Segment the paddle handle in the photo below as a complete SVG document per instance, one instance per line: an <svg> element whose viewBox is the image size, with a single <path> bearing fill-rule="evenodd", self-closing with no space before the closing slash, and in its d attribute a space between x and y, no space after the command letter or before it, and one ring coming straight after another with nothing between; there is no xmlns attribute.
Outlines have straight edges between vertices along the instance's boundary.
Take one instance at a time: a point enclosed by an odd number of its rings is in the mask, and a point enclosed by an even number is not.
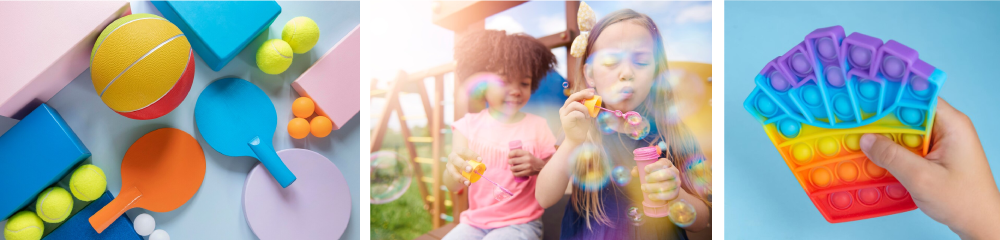
<svg viewBox="0 0 1000 240"><path fill-rule="evenodd" d="M117 197L88 219L91 225L99 235L101 233L119 217L134 206L142 196L142 194L136 187L130 187L122 190Z"/></svg>
<svg viewBox="0 0 1000 240"><path fill-rule="evenodd" d="M268 144L262 144L258 137L256 137L248 143L248 144L257 157L269 172L283 188L285 188L294 182L297 178L286 166L279 157L273 147Z"/></svg>

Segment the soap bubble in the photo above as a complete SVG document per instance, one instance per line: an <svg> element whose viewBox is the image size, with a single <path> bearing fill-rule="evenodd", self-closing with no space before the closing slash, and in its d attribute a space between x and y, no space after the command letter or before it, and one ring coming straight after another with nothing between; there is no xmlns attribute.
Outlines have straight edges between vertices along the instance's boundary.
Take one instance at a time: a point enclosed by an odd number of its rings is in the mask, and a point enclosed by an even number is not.
<svg viewBox="0 0 1000 240"><path fill-rule="evenodd" d="M644 223L642 218L643 214L638 211L640 210L636 207L630 207L627 214L628 214L629 219L634 226L639 226L643 224Z"/></svg>
<svg viewBox="0 0 1000 240"><path fill-rule="evenodd" d="M601 111L598 115L596 119L598 126L599 130L604 134L611 134L617 132L621 125L622 119L609 112L605 111Z"/></svg>
<svg viewBox="0 0 1000 240"><path fill-rule="evenodd" d="M638 114L627 114L626 116L625 114L626 122L631 125L636 125L641 123L644 119ZM633 113L635 112L631 112L629 113Z"/></svg>
<svg viewBox="0 0 1000 240"><path fill-rule="evenodd" d="M630 138L635 140L639 140L645 138L650 132L650 125L648 121L640 121L637 125L627 124L623 124L620 131L625 134Z"/></svg>
<svg viewBox="0 0 1000 240"><path fill-rule="evenodd" d="M376 204L381 204L390 202L397 199L404 194L411 184L413 175L411 165L397 156L395 152L389 151L379 151L371 154L370 163L370 184L371 188L370 199L371 203Z"/></svg>
<svg viewBox="0 0 1000 240"><path fill-rule="evenodd" d="M492 192L494 197L497 201L503 201L508 199L512 197L514 195L508 194L504 191L498 186L495 185Z"/></svg>
<svg viewBox="0 0 1000 240"><path fill-rule="evenodd" d="M490 87L498 87L503 85L503 81L501 77L497 75L493 74L485 73L476 74L469 78L469 82L465 84L467 93L470 100L479 99L483 99L485 95L486 90Z"/></svg>
<svg viewBox="0 0 1000 240"><path fill-rule="evenodd" d="M570 156L570 171L574 184L586 191L595 191L604 187L609 180L610 176L611 168L607 159L599 148L593 144L587 143L574 150Z"/></svg>
<svg viewBox="0 0 1000 240"><path fill-rule="evenodd" d="M630 181L632 176L629 170L622 166L618 166L613 169L612 173L613 181L620 186L626 186Z"/></svg>
<svg viewBox="0 0 1000 240"><path fill-rule="evenodd" d="M711 167L704 156L700 154L696 154L686 160L684 169L682 169L683 174L695 189L693 189L702 195L711 194L711 186L712 182Z"/></svg>
<svg viewBox="0 0 1000 240"><path fill-rule="evenodd" d="M668 218L675 224L680 227L687 227L694 223L697 216L695 208L690 204L685 201L686 200L681 199L681 200L671 203L668 208L669 213Z"/></svg>

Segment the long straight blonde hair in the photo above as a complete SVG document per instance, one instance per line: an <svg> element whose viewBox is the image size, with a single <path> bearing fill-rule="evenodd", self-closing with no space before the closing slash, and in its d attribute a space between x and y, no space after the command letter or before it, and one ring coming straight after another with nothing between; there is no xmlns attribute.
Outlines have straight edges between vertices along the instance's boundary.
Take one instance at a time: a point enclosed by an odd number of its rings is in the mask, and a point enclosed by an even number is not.
<svg viewBox="0 0 1000 240"><path fill-rule="evenodd" d="M677 169L686 169L687 159L700 155L700 150L697 142L684 124L680 121L679 116L670 116L674 103L674 95L667 76L667 60L661 35L655 23L646 15L627 8L610 13L596 24L590 33L584 56L589 56L593 51L594 44L601 33L607 27L616 23L630 22L643 27L649 31L654 41L655 78L651 90L640 108L635 110L648 119L651 115L658 133L658 138L664 141L667 146L666 153ZM585 217L587 228L591 228L591 217L599 224L614 227L603 208L603 203L598 191L583 189L573 184L571 197L574 210ZM625 149L621 145L599 147L607 158L602 161L625 161L633 159L632 149ZM577 92L588 88L586 81L583 77L585 73L583 65L586 61L580 61L579 65L572 70L578 73L571 86L571 92ZM602 171L607 169L596 169L593 164L588 165L582 161L576 161L576 166L571 166L573 172ZM694 194L711 207L710 203L705 196L697 195L691 182L682 176L682 188L690 193ZM598 145L602 144L602 133L595 127L589 131L588 140Z"/></svg>

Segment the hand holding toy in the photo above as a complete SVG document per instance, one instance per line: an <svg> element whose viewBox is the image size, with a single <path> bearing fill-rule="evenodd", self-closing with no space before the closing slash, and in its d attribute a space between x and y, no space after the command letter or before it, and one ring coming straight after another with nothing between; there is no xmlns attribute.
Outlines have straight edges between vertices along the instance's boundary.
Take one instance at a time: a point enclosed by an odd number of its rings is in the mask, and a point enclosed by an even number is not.
<svg viewBox="0 0 1000 240"><path fill-rule="evenodd" d="M559 113L564 132L566 133L566 140L570 140L576 143L581 143L585 141L587 134L593 123L589 120L598 114L591 110L594 107L589 108L582 103L588 99L597 99L590 101L591 106L600 106L600 97L595 95L594 89L586 89L569 96L564 104L560 109Z"/></svg>
<svg viewBox="0 0 1000 240"><path fill-rule="evenodd" d="M873 162L889 171L910 193L919 209L935 220L948 226L964 239L1000 239L1000 232L995 231L1000 228L1000 193L996 185L980 140L970 119L939 97L935 122L931 136L932 150L924 157L915 154L889 139L878 134L864 134L860 140L860 148Z"/></svg>
<svg viewBox="0 0 1000 240"><path fill-rule="evenodd" d="M515 159L519 159L523 157L530 159L531 155L522 149L522 143L520 140L516 140L509 143L510 151L509 155L512 173L515 173L515 182L520 183L528 180L530 178L527 176L516 176L518 171L515 171L514 166L519 166L526 163L516 164L514 163ZM527 163L529 166L530 168L530 163Z"/></svg>
<svg viewBox="0 0 1000 240"><path fill-rule="evenodd" d="M485 166L474 160L465 160L468 159L481 159L478 155L470 150L466 149L453 152L449 155L449 161L446 167L447 171L460 182L467 186L479 180L478 175L469 175L475 168L481 168L476 171L485 171ZM473 165L473 163L479 163L478 165Z"/></svg>

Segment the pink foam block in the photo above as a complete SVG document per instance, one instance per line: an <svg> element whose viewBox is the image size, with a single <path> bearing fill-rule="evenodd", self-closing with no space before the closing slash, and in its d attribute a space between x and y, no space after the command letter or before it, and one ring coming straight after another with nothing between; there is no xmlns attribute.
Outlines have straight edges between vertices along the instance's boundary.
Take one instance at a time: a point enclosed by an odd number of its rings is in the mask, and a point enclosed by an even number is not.
<svg viewBox="0 0 1000 240"><path fill-rule="evenodd" d="M42 103L47 101L89 67L89 57L96 38L107 25L130 10L129 1L112 1L108 2L0 2L0 51L4 57L0 58L0 68L5 70L0 76L0 116L20 119Z"/></svg>
<svg viewBox="0 0 1000 240"><path fill-rule="evenodd" d="M291 85L301 96L310 97L316 104L316 112L331 119L333 123L333 129L337 129L359 112L360 108L360 25L353 30L296 80Z"/></svg>

